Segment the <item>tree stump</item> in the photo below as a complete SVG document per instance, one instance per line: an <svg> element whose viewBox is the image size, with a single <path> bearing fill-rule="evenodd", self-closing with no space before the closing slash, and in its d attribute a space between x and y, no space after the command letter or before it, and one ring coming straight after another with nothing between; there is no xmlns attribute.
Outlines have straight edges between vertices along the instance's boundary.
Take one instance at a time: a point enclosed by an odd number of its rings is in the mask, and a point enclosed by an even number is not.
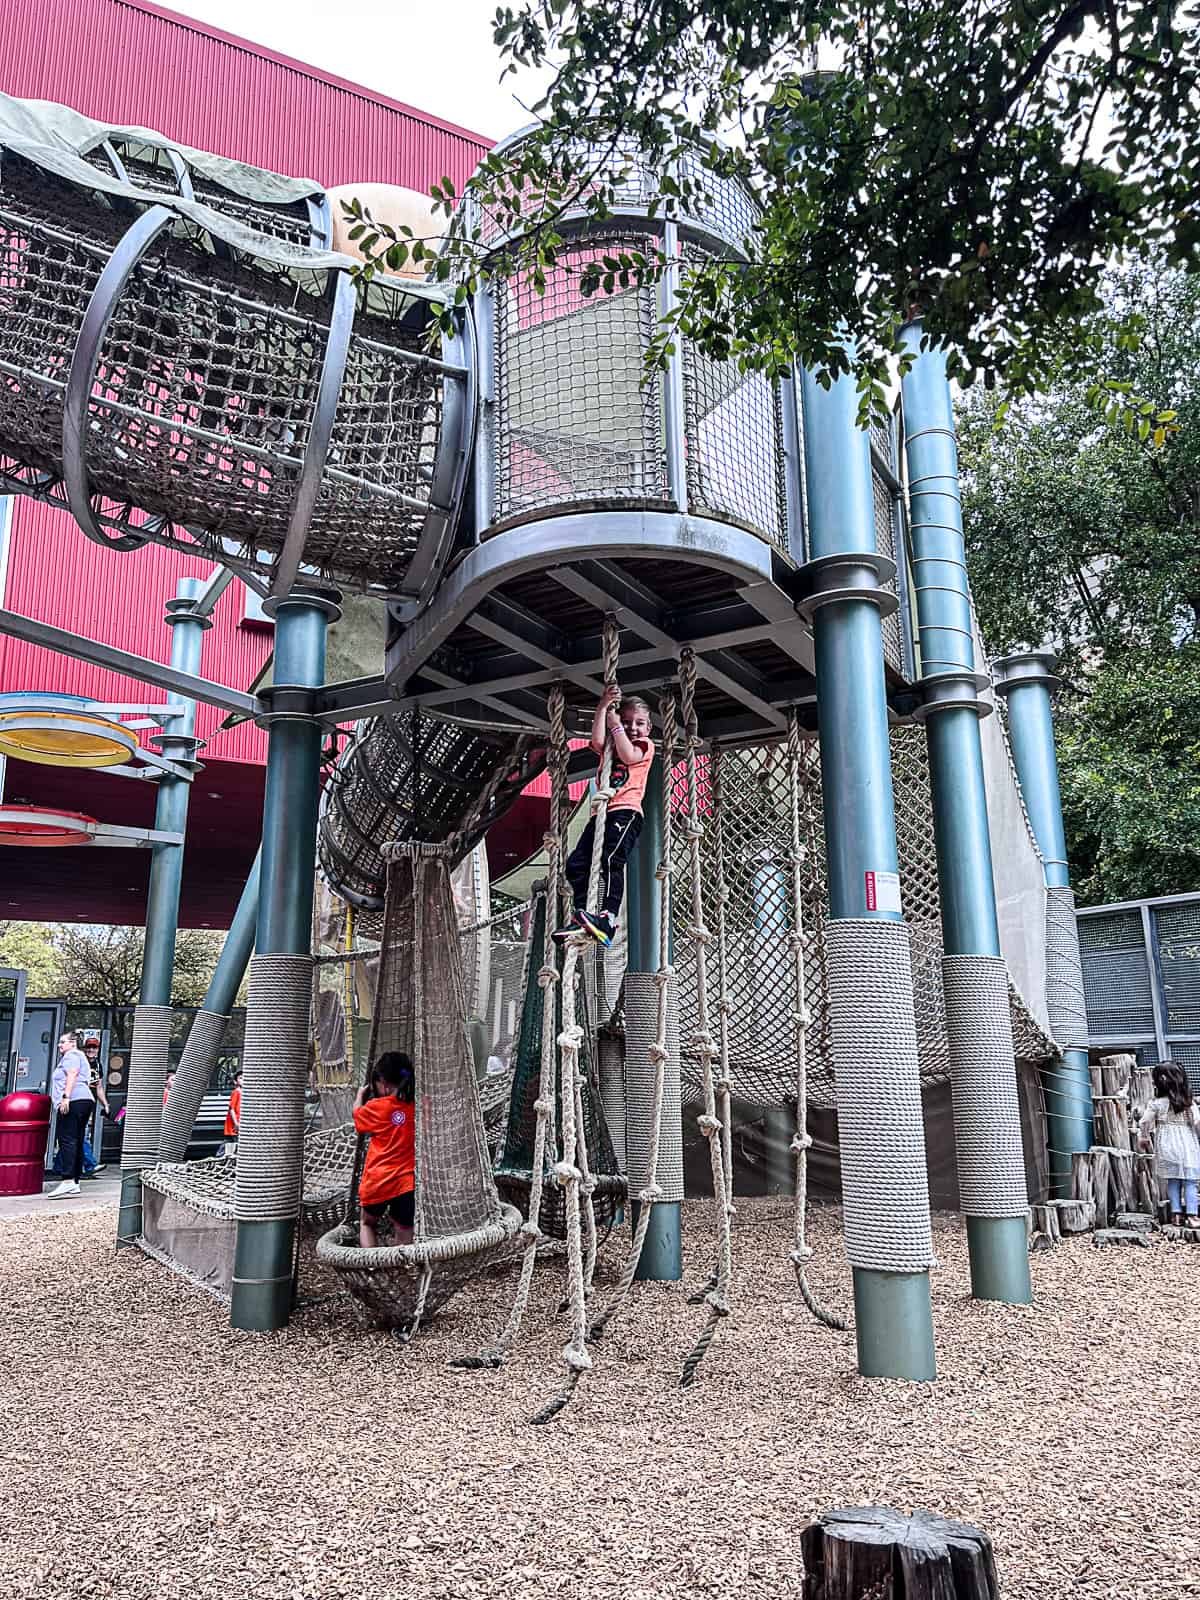
<svg viewBox="0 0 1200 1600"><path fill-rule="evenodd" d="M1050 1203L1056 1213L1060 1235L1076 1235L1092 1231L1096 1223L1096 1212L1094 1203L1090 1201L1064 1199Z"/></svg>
<svg viewBox="0 0 1200 1600"><path fill-rule="evenodd" d="M1080 1152L1072 1155L1072 1196L1079 1201L1091 1204L1095 1210L1096 1198L1092 1168L1088 1152Z"/></svg>
<svg viewBox="0 0 1200 1600"><path fill-rule="evenodd" d="M889 1508L868 1506L827 1511L801 1532L801 1543L805 1569L803 1600L998 1600L999 1586L990 1537L977 1527L919 1509L908 1515Z"/></svg>
<svg viewBox="0 0 1200 1600"><path fill-rule="evenodd" d="M1039 1232L1045 1235L1052 1245L1061 1242L1061 1236L1058 1211L1054 1202L1036 1205L1031 1208L1035 1234Z"/></svg>
<svg viewBox="0 0 1200 1600"><path fill-rule="evenodd" d="M1159 1205L1159 1186L1153 1153L1138 1152L1134 1157L1135 1177L1135 1201L1137 1210L1157 1217Z"/></svg>
<svg viewBox="0 0 1200 1600"><path fill-rule="evenodd" d="M1091 1182L1096 1214L1097 1226L1106 1226L1111 1212L1109 1186L1110 1173L1109 1152L1105 1147L1094 1146L1086 1153L1091 1169Z"/></svg>

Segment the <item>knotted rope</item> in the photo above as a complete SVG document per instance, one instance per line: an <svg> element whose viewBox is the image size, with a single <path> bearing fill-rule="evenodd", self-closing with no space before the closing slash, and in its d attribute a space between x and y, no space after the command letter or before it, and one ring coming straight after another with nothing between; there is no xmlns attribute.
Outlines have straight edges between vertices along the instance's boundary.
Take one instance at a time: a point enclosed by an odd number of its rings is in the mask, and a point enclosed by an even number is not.
<svg viewBox="0 0 1200 1600"><path fill-rule="evenodd" d="M685 764L688 809L685 831L689 849L691 882L691 920L688 931L695 951L696 981L696 1027L692 1042L701 1066L704 1110L697 1123L708 1141L716 1215L716 1257L714 1281L703 1297L709 1308L708 1319L682 1366L680 1387L690 1385L722 1319L729 1314L728 1292L731 1273L730 1198L722 1134L728 1120L727 1039L722 1070L726 1118L719 1117L713 1063L719 1052L709 1025L707 950L711 936L705 924L701 848L705 830L700 820L698 770L698 726L695 708L696 666L694 651L685 647L680 658L681 703L685 733ZM725 888L722 860L717 855L717 902L722 905ZM724 975L724 951L718 950L719 977ZM722 1034L727 1033L722 1016Z"/></svg>
<svg viewBox="0 0 1200 1600"><path fill-rule="evenodd" d="M521 1229L525 1242L518 1284L507 1323L491 1347L478 1355L458 1358L451 1365L461 1368L499 1367L518 1338L530 1296L537 1249L544 1237L539 1227L548 1140L553 1136L556 1018L555 990L559 982L556 948L552 939L553 912L559 901L562 835L562 798L566 789L566 769L569 753L565 724L565 701L561 684L554 684L547 699L551 732L548 761L551 772L550 818L543 842L547 857L546 904L542 958L537 980L543 992L542 1028L538 1095L534 1103L535 1123L528 1216Z"/></svg>
<svg viewBox="0 0 1200 1600"><path fill-rule="evenodd" d="M657 1177L664 1095L665 1069L669 1056L668 1014L670 985L675 971L669 960L671 915L670 882L672 872L671 785L677 739L677 717L675 701L672 695L664 695L659 702L662 725L661 761L663 801L662 855L656 869L660 900L659 929L659 963L654 978L656 989L656 1037L650 1051L654 1072L650 1143L647 1166L649 1180L637 1196L640 1208L632 1245L621 1276L604 1308L593 1321L587 1337L597 1341L625 1301L636 1274L648 1230L653 1203L663 1196Z"/></svg>
<svg viewBox="0 0 1200 1600"><path fill-rule="evenodd" d="M788 719L788 758L791 840L792 924L789 941L793 956L793 1016L797 1079L797 1103L795 1132L790 1149L795 1157L794 1240L790 1256L796 1272L798 1286L805 1305L816 1318L834 1330L845 1331L848 1322L819 1304L808 1281L807 1266L813 1252L806 1239L808 1151L813 1143L807 1129L807 1031L809 1020L806 1004L805 953L810 937L804 932L802 869L806 854L801 827L802 755L799 719L794 709Z"/></svg>
<svg viewBox="0 0 1200 1600"><path fill-rule="evenodd" d="M536 1424L548 1423L567 1406L583 1373L593 1365L587 1347L587 1296L596 1257L596 1230L593 1201L594 1181L589 1169L584 1131L580 1061L584 1030L575 1019L580 957L588 946L588 936L582 932L567 941L561 974L562 1026L558 1036L562 1157L554 1172L564 1191L566 1228L567 1290L572 1319L572 1335L562 1354L568 1371L562 1391L531 1419ZM614 792L611 787L613 740L607 726L593 804L593 838L587 890L587 907L597 906L608 806ZM619 628L613 615L605 618L603 637L603 669L606 688L616 685L619 656ZM567 748L565 722L555 726L552 717L552 741L564 753ZM566 791L566 762L555 761L553 784ZM565 812L565 791L554 797L553 814L560 819ZM581 1200L587 1212L587 1257L585 1265Z"/></svg>

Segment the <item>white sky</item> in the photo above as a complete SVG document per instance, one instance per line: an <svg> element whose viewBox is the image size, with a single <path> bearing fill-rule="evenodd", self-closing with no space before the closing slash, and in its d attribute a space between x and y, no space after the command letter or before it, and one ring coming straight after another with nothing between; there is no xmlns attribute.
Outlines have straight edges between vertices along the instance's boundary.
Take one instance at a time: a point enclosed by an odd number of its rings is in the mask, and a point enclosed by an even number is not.
<svg viewBox="0 0 1200 1600"><path fill-rule="evenodd" d="M537 88L529 76L509 78L500 86L501 59L492 41L491 26L498 0L157 0L164 7L318 67L496 140L531 120L513 98L515 92L531 103Z"/></svg>

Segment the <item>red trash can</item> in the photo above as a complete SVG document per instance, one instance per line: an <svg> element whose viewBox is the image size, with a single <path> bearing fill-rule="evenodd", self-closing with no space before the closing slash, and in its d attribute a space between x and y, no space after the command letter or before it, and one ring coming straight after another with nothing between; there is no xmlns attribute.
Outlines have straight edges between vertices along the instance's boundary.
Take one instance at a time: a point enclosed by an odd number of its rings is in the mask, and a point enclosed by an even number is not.
<svg viewBox="0 0 1200 1600"><path fill-rule="evenodd" d="M51 1117L51 1099L45 1094L19 1091L0 1098L0 1196L16 1196L42 1193L45 1157Z"/></svg>

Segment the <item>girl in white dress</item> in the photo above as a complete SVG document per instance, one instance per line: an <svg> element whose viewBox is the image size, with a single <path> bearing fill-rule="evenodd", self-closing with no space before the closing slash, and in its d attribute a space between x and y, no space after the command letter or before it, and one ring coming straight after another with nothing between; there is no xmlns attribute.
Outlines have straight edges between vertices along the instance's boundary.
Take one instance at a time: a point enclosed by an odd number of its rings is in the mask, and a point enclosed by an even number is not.
<svg viewBox="0 0 1200 1600"><path fill-rule="evenodd" d="M1158 1175L1166 1182L1173 1223L1194 1228L1200 1226L1200 1207L1197 1190L1200 1179L1200 1109L1192 1097L1184 1069L1173 1062L1164 1062L1153 1068L1153 1083L1157 1096L1147 1107L1140 1120L1138 1131L1139 1147L1145 1150L1154 1149Z"/></svg>

